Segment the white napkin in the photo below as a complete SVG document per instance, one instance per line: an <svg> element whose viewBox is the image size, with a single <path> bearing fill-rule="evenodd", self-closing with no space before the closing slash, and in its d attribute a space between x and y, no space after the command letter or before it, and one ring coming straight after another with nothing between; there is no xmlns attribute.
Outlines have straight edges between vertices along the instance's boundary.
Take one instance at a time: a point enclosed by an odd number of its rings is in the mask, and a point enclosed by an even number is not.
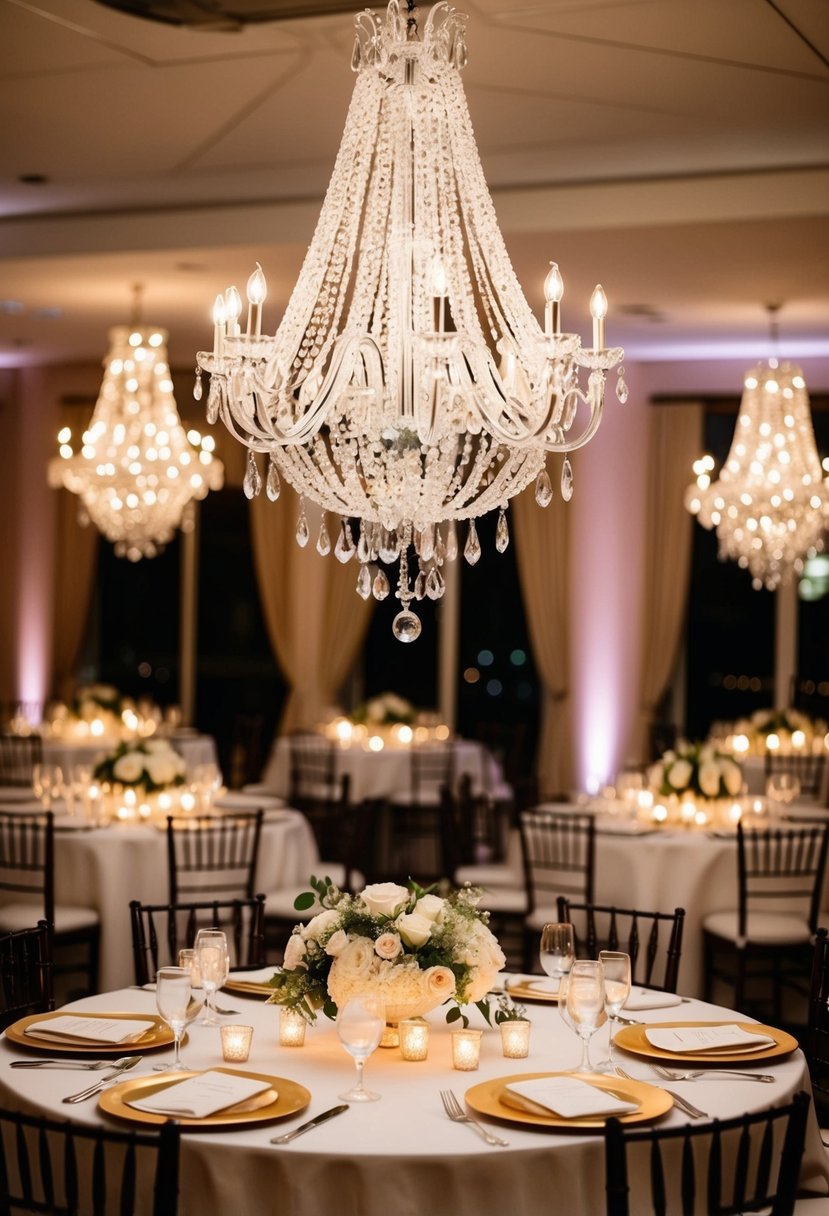
<svg viewBox="0 0 829 1216"><path fill-rule="evenodd" d="M275 965L271 965L257 970L235 971L228 972L228 980L236 982L241 982L255 984L267 984L273 977L277 969Z"/></svg>
<svg viewBox="0 0 829 1216"><path fill-rule="evenodd" d="M213 801L213 807L228 809L266 808L282 808L286 805L283 799L271 794L259 794L234 791L229 791L224 794L216 797Z"/></svg>
<svg viewBox="0 0 829 1216"><path fill-rule="evenodd" d="M681 1004L682 998L676 994L641 988L632 988L630 994L623 1007L626 1010L643 1010L657 1008L667 1008Z"/></svg>
<svg viewBox="0 0 829 1216"><path fill-rule="evenodd" d="M174 1084L147 1098L131 1100L128 1105L149 1113L201 1119L237 1104L270 1087L269 1081L224 1072L208 1071L199 1075Z"/></svg>
<svg viewBox="0 0 829 1216"><path fill-rule="evenodd" d="M105 1016L97 1017L83 1017L63 1015L46 1021L33 1023L26 1027L24 1034L37 1038L52 1040L58 1042L76 1042L80 1040L116 1044L135 1042L155 1026L153 1021L134 1019L112 1019Z"/></svg>
<svg viewBox="0 0 829 1216"><path fill-rule="evenodd" d="M638 1109L638 1104L620 1100L611 1093L597 1088L573 1076L562 1076L530 1079L526 1081L513 1082L505 1088L511 1092L536 1103L564 1118L580 1118L603 1115L622 1115Z"/></svg>
<svg viewBox="0 0 829 1216"><path fill-rule="evenodd" d="M659 1049L673 1053L686 1053L749 1052L765 1046L774 1046L775 1040L764 1034L745 1031L735 1024L718 1025L712 1024L698 1027L679 1027L669 1028L649 1027L644 1031L648 1042Z"/></svg>

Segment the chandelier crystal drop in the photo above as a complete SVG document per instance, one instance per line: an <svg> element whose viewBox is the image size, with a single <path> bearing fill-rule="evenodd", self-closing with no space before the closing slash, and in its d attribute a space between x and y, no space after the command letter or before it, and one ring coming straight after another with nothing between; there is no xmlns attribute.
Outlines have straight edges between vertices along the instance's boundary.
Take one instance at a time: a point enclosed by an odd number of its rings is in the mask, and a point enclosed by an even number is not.
<svg viewBox="0 0 829 1216"><path fill-rule="evenodd" d="M751 574L753 588L773 590L804 570L804 560L822 551L829 512L829 492L816 448L807 390L801 368L772 359L746 373L742 401L729 454L717 480L711 480L715 462L708 454L695 462L693 468L698 480L686 491L685 504L704 527L716 529L721 560L732 559Z"/></svg>
<svg viewBox="0 0 829 1216"><path fill-rule="evenodd" d="M420 31L411 4L405 13L391 0L384 18L366 9L357 16L352 66L357 78L336 163L311 245L275 337L261 335L267 285L259 264L247 283L247 329L241 330L242 301L235 287L215 299L213 351L198 353L198 366L210 373L207 421L220 420L251 453L263 453L302 497L360 527L343 561L355 555L361 566L356 589L385 599L390 585L379 564L399 563L396 594L402 608L395 631L402 641L417 636L411 607L419 574L425 579L458 552L457 521L469 521L467 538L459 541L469 562L481 556L474 520L493 509L503 513L512 497L537 481L536 500L546 506L553 494L545 465L548 452L567 453L589 442L600 424L607 370L621 364L623 350L604 346L607 299L601 286L591 296L592 348L561 328L562 276L553 262L545 280L545 322L539 325L519 286L502 238L481 166L459 73L467 58L464 18L446 2L435 4ZM561 480L563 498L573 493L569 461ZM428 584L436 596L443 595L443 577ZM619 367L619 396L627 394Z"/></svg>
<svg viewBox="0 0 829 1216"><path fill-rule="evenodd" d="M93 413L78 450L73 447L70 428L64 428L58 435L60 455L49 462L49 484L55 488L64 487L81 498L80 516L83 522L92 521L114 546L116 554L134 561L157 555L178 529L191 527L192 502L223 486L223 465L214 455L215 440L196 431L184 432L176 405L166 350L167 333L161 329L134 325L114 327L110 332L110 350L104 362L105 374Z"/></svg>

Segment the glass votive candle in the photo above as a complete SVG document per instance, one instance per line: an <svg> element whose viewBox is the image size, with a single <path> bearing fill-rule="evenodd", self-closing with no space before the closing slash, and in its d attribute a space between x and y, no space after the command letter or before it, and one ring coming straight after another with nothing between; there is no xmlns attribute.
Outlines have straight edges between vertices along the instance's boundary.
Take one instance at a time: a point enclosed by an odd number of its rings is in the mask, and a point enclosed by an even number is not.
<svg viewBox="0 0 829 1216"><path fill-rule="evenodd" d="M306 1022L302 1015L287 1007L282 1007L280 1011L279 1026L279 1045L290 1047L300 1047L304 1044L306 1029Z"/></svg>
<svg viewBox="0 0 829 1216"><path fill-rule="evenodd" d="M228 1062L247 1062L249 1055L253 1032L253 1027L242 1025L226 1025L221 1027L221 1038L223 1059Z"/></svg>
<svg viewBox="0 0 829 1216"><path fill-rule="evenodd" d="M426 1060L428 1055L430 1028L429 1023L422 1018L417 1017L408 1019L404 1019L399 1022L399 1032L401 1055L404 1060L415 1061Z"/></svg>
<svg viewBox="0 0 829 1216"><path fill-rule="evenodd" d="M465 1071L477 1070L479 1065L480 1045L482 1031L465 1029L452 1032L452 1048L453 1066L456 1070Z"/></svg>
<svg viewBox="0 0 829 1216"><path fill-rule="evenodd" d="M528 1056L529 1052L530 1029L531 1025L530 1021L525 1019L510 1019L500 1023L502 1050L504 1057L511 1058L524 1058Z"/></svg>

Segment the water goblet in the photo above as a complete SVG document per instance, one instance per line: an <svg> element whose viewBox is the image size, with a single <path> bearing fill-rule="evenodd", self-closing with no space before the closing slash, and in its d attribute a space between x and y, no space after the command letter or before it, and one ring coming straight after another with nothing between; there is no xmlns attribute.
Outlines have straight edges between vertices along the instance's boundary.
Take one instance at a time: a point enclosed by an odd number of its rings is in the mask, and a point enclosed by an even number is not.
<svg viewBox="0 0 829 1216"><path fill-rule="evenodd" d="M630 993L631 985L631 965L630 956L623 952L606 950L599 953L599 960L603 968L605 988L605 1011L611 1024L607 1057L596 1066L596 1070L602 1072L614 1072L614 1066L612 1058L613 1022L620 1022L619 1014Z"/></svg>
<svg viewBox="0 0 829 1216"><path fill-rule="evenodd" d="M224 982L227 976L229 967L227 940L225 932L215 929L200 929L196 935L194 943L195 959L198 965L202 986L205 992L204 1015L200 1022L201 1025L218 1026L219 1022L213 1003L214 993Z"/></svg>
<svg viewBox="0 0 829 1216"><path fill-rule="evenodd" d="M573 964L568 979L566 1000L567 1012L582 1043L582 1060L576 1072L593 1072L589 1051L590 1038L606 1019L603 968L599 960L578 960Z"/></svg>
<svg viewBox="0 0 829 1216"><path fill-rule="evenodd" d="M354 1057L357 1073L357 1084L339 1097L347 1102L365 1102L377 1100L381 1096L364 1088L363 1081L363 1071L365 1062L378 1046L385 1027L385 1007L381 998L373 994L359 994L348 999L338 1013L336 1022L338 1035L344 1047Z"/></svg>
<svg viewBox="0 0 829 1216"><path fill-rule="evenodd" d="M568 922L549 922L542 927L539 950L539 960L543 971L553 979L558 979L558 990L560 996L562 978L569 973L575 960L575 938L573 925Z"/></svg>
<svg viewBox="0 0 829 1216"><path fill-rule="evenodd" d="M181 1037L188 1020L191 991L191 979L189 969L170 966L158 969L156 976L156 1006L161 1017L170 1027L174 1035L175 1053L173 1063L156 1066L157 1071L172 1069L181 1070L180 1045Z"/></svg>

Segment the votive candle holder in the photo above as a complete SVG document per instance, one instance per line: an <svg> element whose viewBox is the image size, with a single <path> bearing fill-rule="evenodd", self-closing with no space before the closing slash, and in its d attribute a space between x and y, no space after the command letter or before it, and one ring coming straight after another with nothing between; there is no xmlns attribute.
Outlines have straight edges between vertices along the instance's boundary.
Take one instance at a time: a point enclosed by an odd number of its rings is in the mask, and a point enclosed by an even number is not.
<svg viewBox="0 0 829 1216"><path fill-rule="evenodd" d="M422 1061L427 1059L428 1055L430 1032L430 1027L428 1022L421 1017L400 1020L399 1025L400 1046L402 1058L409 1061Z"/></svg>
<svg viewBox="0 0 829 1216"><path fill-rule="evenodd" d="M244 1025L223 1025L221 1029L221 1038L223 1058L226 1062L234 1062L239 1063L248 1061L253 1033L253 1027Z"/></svg>
<svg viewBox="0 0 829 1216"><path fill-rule="evenodd" d="M529 1053L530 1031L531 1024L529 1020L521 1019L511 1019L500 1023L500 1030L503 1056L509 1058L526 1058Z"/></svg>
<svg viewBox="0 0 829 1216"><path fill-rule="evenodd" d="M302 1015L290 1008L282 1007L280 1011L279 1026L279 1045L289 1047L301 1047L305 1044L306 1022Z"/></svg>
<svg viewBox="0 0 829 1216"><path fill-rule="evenodd" d="M460 1071L473 1071L478 1069L480 1054L480 1046L482 1031L465 1029L452 1032L452 1049L453 1067Z"/></svg>

